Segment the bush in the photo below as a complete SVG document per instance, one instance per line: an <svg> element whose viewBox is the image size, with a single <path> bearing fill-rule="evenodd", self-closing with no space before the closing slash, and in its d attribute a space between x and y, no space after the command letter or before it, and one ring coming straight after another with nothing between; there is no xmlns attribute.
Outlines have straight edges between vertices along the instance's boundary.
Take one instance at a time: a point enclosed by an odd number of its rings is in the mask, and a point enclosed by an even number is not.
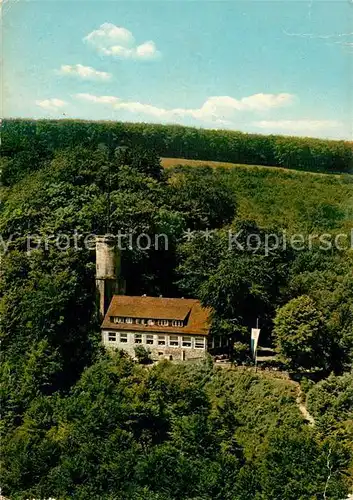
<svg viewBox="0 0 353 500"><path fill-rule="evenodd" d="M151 351L143 346L140 345L134 348L135 353L135 357L137 358L138 363L143 364L148 364L152 362L150 355L151 355Z"/></svg>
<svg viewBox="0 0 353 500"><path fill-rule="evenodd" d="M310 391L315 384L314 382L306 377L303 377L300 382L300 386L302 391L306 394Z"/></svg>

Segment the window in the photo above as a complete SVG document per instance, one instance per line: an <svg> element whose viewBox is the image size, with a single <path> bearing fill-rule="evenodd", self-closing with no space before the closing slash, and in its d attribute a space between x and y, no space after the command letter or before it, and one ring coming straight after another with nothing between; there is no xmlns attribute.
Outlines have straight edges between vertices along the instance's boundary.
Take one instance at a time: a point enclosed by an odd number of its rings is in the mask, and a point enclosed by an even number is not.
<svg viewBox="0 0 353 500"><path fill-rule="evenodd" d="M131 318L126 318L126 323L132 324L133 323L133 319Z"/></svg>
<svg viewBox="0 0 353 500"><path fill-rule="evenodd" d="M166 344L165 336L163 335L158 335L157 340L158 338L158 345L163 346L167 345Z"/></svg>
<svg viewBox="0 0 353 500"><path fill-rule="evenodd" d="M115 342L116 340L116 333L112 332L108 332L108 341L111 342Z"/></svg>
<svg viewBox="0 0 353 500"><path fill-rule="evenodd" d="M152 335L148 335L147 333L146 338L146 344L151 345L153 345L154 341L154 336Z"/></svg>
<svg viewBox="0 0 353 500"><path fill-rule="evenodd" d="M128 338L126 333L120 333L120 342L123 343L127 343Z"/></svg>
<svg viewBox="0 0 353 500"><path fill-rule="evenodd" d="M164 319L162 320L158 320L158 325L163 326L169 326L169 321Z"/></svg>
<svg viewBox="0 0 353 500"><path fill-rule="evenodd" d="M191 337L189 336L183 336L182 339L182 347L191 347Z"/></svg>
<svg viewBox="0 0 353 500"><path fill-rule="evenodd" d="M124 321L124 319L120 317L115 317L114 320L115 323L123 323Z"/></svg>
<svg viewBox="0 0 353 500"><path fill-rule="evenodd" d="M178 336L171 335L169 338L169 345L172 346L178 347L179 345L179 340Z"/></svg>
<svg viewBox="0 0 353 500"><path fill-rule="evenodd" d="M172 322L172 326L181 327L183 326L183 321L177 320L173 320Z"/></svg>
<svg viewBox="0 0 353 500"><path fill-rule="evenodd" d="M134 337L134 343L137 344L142 344L142 334L135 334Z"/></svg>
<svg viewBox="0 0 353 500"><path fill-rule="evenodd" d="M195 337L194 341L195 343L195 348L205 349L205 341L204 337Z"/></svg>
<svg viewBox="0 0 353 500"><path fill-rule="evenodd" d="M148 323L149 326L153 326L154 324L154 320L152 319L148 319L147 325Z"/></svg>

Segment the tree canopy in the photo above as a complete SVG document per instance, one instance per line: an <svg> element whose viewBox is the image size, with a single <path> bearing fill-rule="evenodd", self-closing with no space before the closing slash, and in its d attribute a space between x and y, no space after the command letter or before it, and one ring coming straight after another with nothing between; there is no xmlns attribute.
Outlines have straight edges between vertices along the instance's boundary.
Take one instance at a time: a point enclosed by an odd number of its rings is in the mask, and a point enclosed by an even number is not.
<svg viewBox="0 0 353 500"><path fill-rule="evenodd" d="M353 301L352 256L349 248L323 250L307 238L313 232L331 231L333 236L349 229L353 216L351 203L352 185L350 177L336 177L245 167L222 169L179 167L164 171L158 155L198 156L294 167L305 170L311 161L320 170L349 171L351 150L348 144L299 141L294 155L290 139L201 131L179 127L69 122L15 121L5 121L2 145L0 224L0 328L2 348L1 381L3 488L9 498L41 498L175 500L313 499L323 497L342 500L348 492L352 474L350 369L353 358ZM122 352L104 353L100 341L94 277L95 257L91 247L96 234L122 234L121 265L129 294L197 297L213 311L211 336L226 336L229 341L229 352L239 369L214 368L211 357L199 364L161 363L153 367L136 363ZM278 348L284 368L332 375L310 388L307 402L317 424L309 429L296 404L297 393L293 382L253 373L238 366L243 363L251 365L249 331L259 321L263 343ZM306 238L302 251L285 244L286 238L300 230ZM141 233L152 242L147 248L136 243ZM140 352L140 361L146 362L147 353Z"/></svg>

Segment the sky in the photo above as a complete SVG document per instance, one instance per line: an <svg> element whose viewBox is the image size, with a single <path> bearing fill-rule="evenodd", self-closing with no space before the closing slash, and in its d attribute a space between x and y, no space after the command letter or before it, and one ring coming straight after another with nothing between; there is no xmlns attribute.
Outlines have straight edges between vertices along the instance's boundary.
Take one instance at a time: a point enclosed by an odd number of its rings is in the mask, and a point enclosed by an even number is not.
<svg viewBox="0 0 353 500"><path fill-rule="evenodd" d="M71 118L181 124L207 128L228 129L267 134L271 133L353 140L353 0L293 0L289 1L243 0L162 0L125 1L117 0L2 0L2 55L3 59L1 113L3 117L48 118Z"/></svg>

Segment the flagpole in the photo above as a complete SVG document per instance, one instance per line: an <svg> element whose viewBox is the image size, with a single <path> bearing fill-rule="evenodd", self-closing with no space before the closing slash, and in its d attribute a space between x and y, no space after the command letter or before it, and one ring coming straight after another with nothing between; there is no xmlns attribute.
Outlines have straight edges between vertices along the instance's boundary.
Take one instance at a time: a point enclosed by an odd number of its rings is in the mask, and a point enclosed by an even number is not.
<svg viewBox="0 0 353 500"><path fill-rule="evenodd" d="M255 355L255 373L257 373L257 347L258 347L256 344ZM259 318L257 318L257 322L256 325L258 326L256 326L258 330Z"/></svg>
<svg viewBox="0 0 353 500"><path fill-rule="evenodd" d="M254 355L255 372L256 374L257 372L257 354L258 342L257 340L255 344ZM256 324L256 328L258 331L259 322L259 318L257 318ZM259 332L258 333L259 335Z"/></svg>

